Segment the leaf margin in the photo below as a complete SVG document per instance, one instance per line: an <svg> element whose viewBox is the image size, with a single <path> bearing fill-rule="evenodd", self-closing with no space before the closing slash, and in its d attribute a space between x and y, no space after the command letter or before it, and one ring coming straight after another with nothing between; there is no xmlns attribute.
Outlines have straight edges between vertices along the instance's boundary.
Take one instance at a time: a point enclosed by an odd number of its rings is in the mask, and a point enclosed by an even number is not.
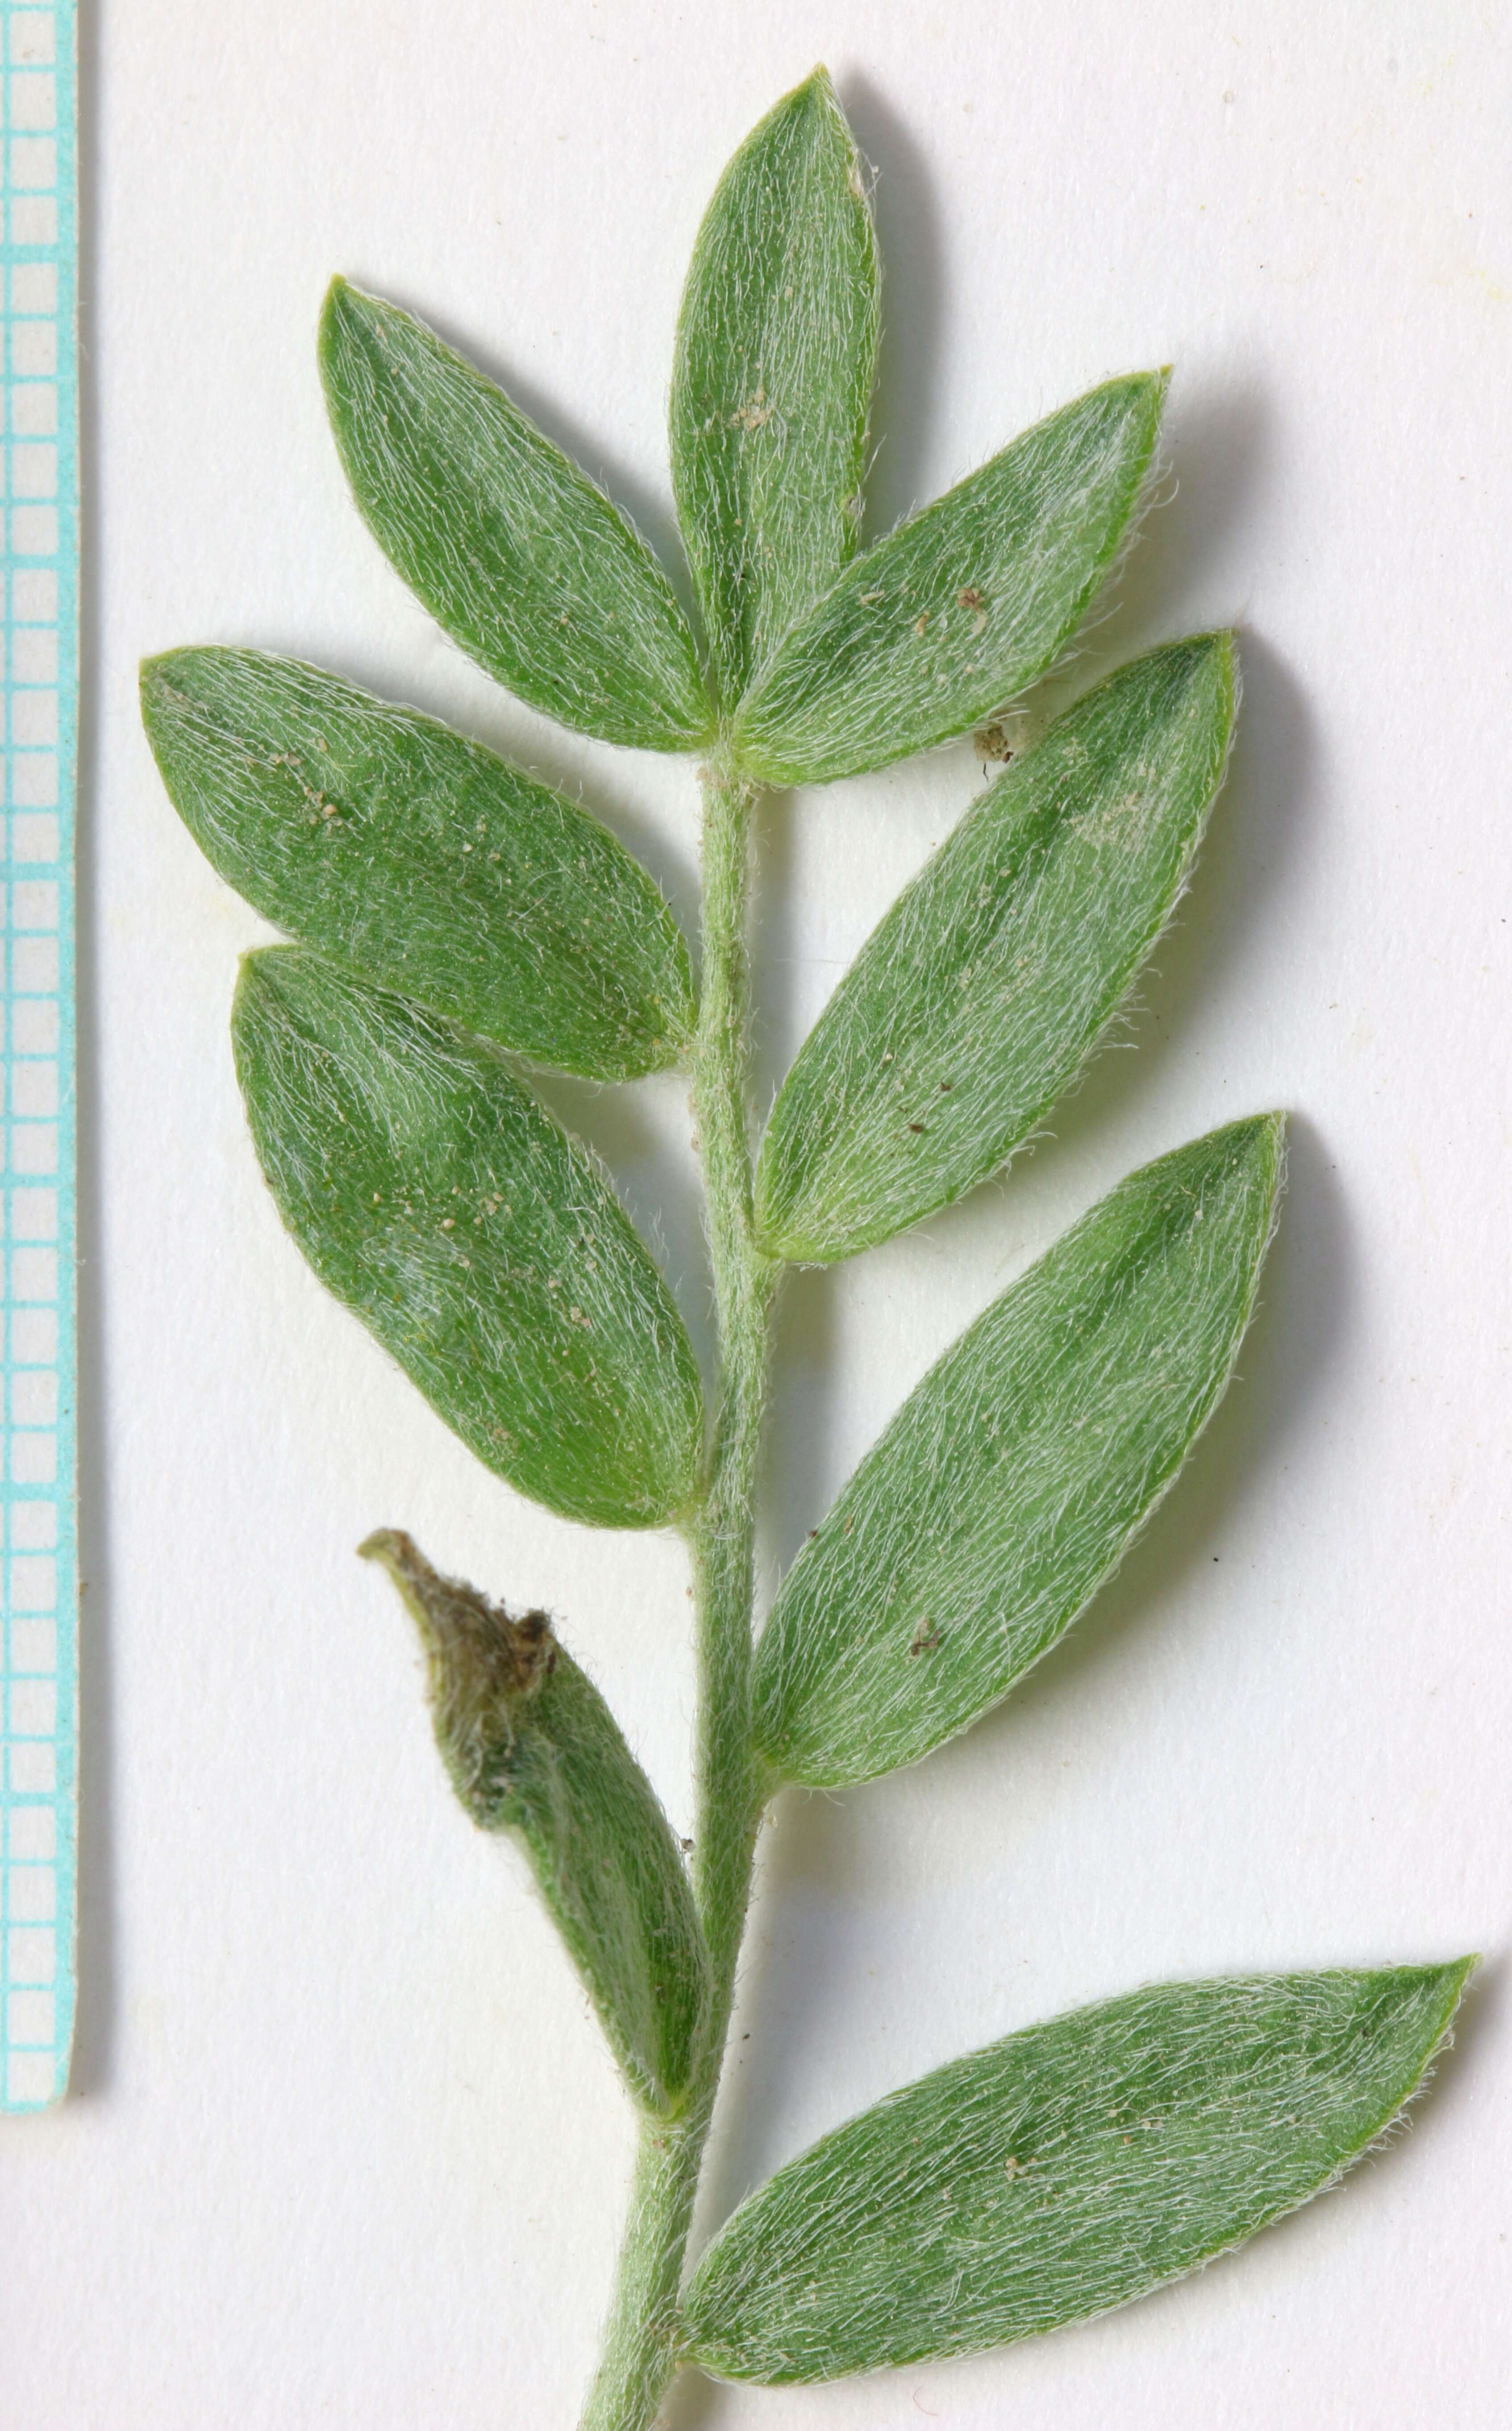
<svg viewBox="0 0 1512 2431"><path fill-rule="evenodd" d="M507 691L569 729L630 747L678 753L703 750L714 736L714 723L695 637L658 557L621 508L485 374L413 314L337 274L327 288L317 331L317 358L331 431L357 510L385 557L449 638ZM449 603L398 528L403 521L377 497L370 461L379 453L364 429L359 444L356 406L340 393L364 342L371 355L380 327L394 333L435 380L448 379L479 415L503 432L539 487L569 499L580 528L570 537L580 548L593 539L629 584L621 603L640 601L665 649L660 667L649 662L639 672L647 696L638 713L615 709L601 693L596 707L574 703L562 683L535 670L529 646L498 638L499 595L519 589L505 568L467 609ZM448 514L431 511L455 543L461 528L453 498ZM529 565L525 543L512 538L506 548ZM599 670L626 663L600 654ZM370 383L377 377L371 359L361 365ZM556 619L570 626L573 602ZM392 435L393 411L381 416Z"/></svg>
<svg viewBox="0 0 1512 2431"><path fill-rule="evenodd" d="M1230 1121L1150 1161L1122 1179L1023 1269L942 1352L886 1422L788 1568L756 1646L751 1681L753 1736L767 1784L831 1790L853 1786L921 1762L986 1718L1084 1616L1153 1518L1226 1394L1256 1306L1285 1186L1286 1115L1274 1111ZM1163 1475L1078 1602L998 1688L932 1735L917 1734L909 1751L874 1761L871 1752L839 1768L832 1755L824 1769L812 1752L800 1768L794 1763L792 1718L797 1692L789 1691L781 1704L782 1747L772 1715L774 1668L786 1658L790 1674L803 1659L799 1638L806 1595L810 1605L835 1547L849 1540L855 1515L846 1507L886 1473L945 1383L969 1368L970 1356L990 1334L994 1319L1006 1323L1016 1298L1079 1245L1100 1217L1104 1221L1135 1186L1201 1150L1209 1152L1241 1133L1250 1133L1265 1158L1264 1223L1254 1229L1246 1286L1221 1364L1211 1373L1205 1401ZM844 1607L832 1587L823 1607L832 1635ZM858 1534L855 1551L864 1558L866 1539Z"/></svg>
<svg viewBox="0 0 1512 2431"><path fill-rule="evenodd" d="M680 2306L684 2358L715 2378L769 2387L822 2384L859 2372L1002 2350L1028 2338L1101 2317L1195 2272L1332 2188L1361 2157L1379 2145L1430 2081L1439 2055L1453 2039L1453 2020L1480 1954L1471 1953L1453 1961L1374 1970L1328 1969L1264 1976L1230 1976L1161 1984L1060 2013L927 2071L836 2126L781 2167L736 2207L707 2246L684 2291ZM1162 1994L1199 1998L1206 1994L1285 1987L1392 1982L1404 1987L1404 1979L1434 1981L1439 1995L1408 2075L1392 2088L1386 2104L1314 2181L1194 2256L1137 2287L1012 2334L855 2357L826 2371L735 2369L717 2356L697 2325L698 2304L708 2302L710 2285L740 2244L764 2231L768 2255L775 2241L762 2216L778 2207L783 2196L876 2121L909 2113L933 2087L964 2082L968 2072L1080 2021L1099 2020Z"/></svg>
<svg viewBox="0 0 1512 2431"><path fill-rule="evenodd" d="M560 791L470 736L414 706L389 701L312 662L275 652L231 645L188 645L155 652L140 662L141 716L168 798L217 876L284 935L477 1035L493 1041L539 1068L594 1081L622 1081L676 1067L684 1060L696 1029L697 999L687 942L657 880L608 825ZM529 816L549 818L563 846L572 835L636 896L635 912L661 930L669 1015L664 1042L639 1049L627 1038L616 1049L607 1040L594 1061L581 1048L553 1044L529 1009L512 1022L471 995L448 999L418 983L396 941L395 959L376 965L371 932L358 946L338 941L335 923L326 919L320 933L292 910L277 874L270 883L260 864L260 831L246 846L245 830L275 827L261 801L228 848L224 817L214 826L194 797L213 791L178 746L181 729L195 723L212 731L215 743L251 757L260 748L204 698L205 685L183 685L191 662L194 675L222 674L324 693L329 697L305 706L348 721L371 721L371 747L404 742L452 759L458 786L468 778L522 798L508 805L507 818L523 835ZM328 800L321 808L329 817L339 806Z"/></svg>
<svg viewBox="0 0 1512 2431"><path fill-rule="evenodd" d="M766 1254L784 1263L807 1266L838 1264L891 1240L1008 1172L1013 1160L1028 1147L1047 1114L1078 1085L1125 1014L1130 998L1185 892L1232 756L1242 687L1236 632L1221 627L1158 645L1118 667L1070 703L967 808L944 840L882 914L825 1002L780 1083L759 1145L753 1186L753 1213L758 1240ZM832 1031L844 1020L873 963L886 971L888 951L899 929L970 847L970 827L987 814L995 795L1018 783L1037 754L1135 677L1178 654L1210 649L1218 671L1227 720L1205 798L1197 808L1179 876L1157 919L1144 930L1092 1025L1084 1027L1075 1063L1052 1081L1013 1135L967 1176L904 1214L832 1230L823 1238L797 1227L795 1184L774 1207L775 1160L785 1148L783 1126L810 1064L822 1054Z"/></svg>
<svg viewBox="0 0 1512 2431"><path fill-rule="evenodd" d="M489 1471L558 1516L591 1525L635 1530L654 1529L678 1519L697 1491L703 1458L704 1403L701 1378L680 1313L652 1254L623 1204L602 1162L586 1143L565 1130L515 1072L504 1051L387 990L376 988L305 947L275 944L243 954L232 1011L233 1058L258 1162L281 1223L318 1283L362 1326L441 1420ZM335 1282L307 1233L312 1229L294 1195L294 1183L276 1169L281 1156L266 1141L255 1088L249 1084L255 1051L267 1052L270 993L293 1037L300 1035L286 1000L288 981L311 982L311 968L345 993L350 1009L410 1032L412 1072L426 1050L444 1062L469 1066L462 1087L494 1092L535 1149L552 1159L605 1222L605 1239L632 1271L633 1289L656 1321L646 1336L662 1367L655 1392L666 1397L667 1435L680 1438L677 1469L635 1498L599 1484L572 1493L530 1482L531 1461L518 1458L518 1438L481 1406L474 1418L455 1416L415 1370L427 1333L405 1314L415 1348L407 1354L384 1331L377 1313L383 1264L362 1240L354 1254L338 1241L337 1251L363 1271L363 1297ZM312 1171L310 1140L296 1138L282 1158ZM398 1235L393 1254L413 1263L417 1226ZM335 1050L306 1034L301 1043L327 1063L341 1065ZM661 1465L664 1448L648 1436L638 1448L640 1456ZM496 1178L488 1185L498 1204L479 1211L493 1225L504 1201ZM260 994L265 1035L253 1037ZM450 1249L470 1271L472 1257L454 1242ZM512 1450L483 1439L485 1415L490 1438L504 1434ZM438 1219L438 1240L456 1228ZM487 1369L490 1389L497 1390L497 1371ZM319 1150L322 1174L328 1172L328 1153ZM560 1413L553 1413L552 1426L567 1433ZM629 1433L621 1420L613 1432L617 1442ZM286 1001L277 1000L281 973ZM673 1427L672 1399L680 1403Z"/></svg>
<svg viewBox="0 0 1512 2431"><path fill-rule="evenodd" d="M956 740L1017 698L1059 661L1097 597L1114 578L1139 528L1156 477L1170 365L1158 370L1114 376L1029 427L986 461L852 558L810 613L770 653L731 720L731 748L743 774L757 784L780 789L821 784L867 774ZM860 585L911 576L909 561L966 515L1004 474L1011 457L1026 461L1031 443L1046 445L1050 433L1116 391L1125 393L1138 431L1128 465L1117 485L1112 526L1087 560L1082 580L1032 649L998 668L991 684L980 681L967 697L953 698L949 717L923 721L884 742L839 736L803 749L797 725L827 685L836 700L833 671L842 642L826 630L849 609L871 605ZM945 581L946 610L934 599L919 619L920 595L910 596L902 585L903 621L921 641L932 614L959 611L989 613L996 600L972 589L983 569L961 560ZM805 694L798 661L805 647L823 663ZM857 694L860 651L847 644L851 700ZM783 686L794 694L784 707ZM864 679L876 682L875 667Z"/></svg>
<svg viewBox="0 0 1512 2431"><path fill-rule="evenodd" d="M762 159L799 119L816 118L815 153L824 138L835 139L844 158L843 190L855 206L868 286L860 330L859 415L848 446L833 571L837 575L857 550L880 331L880 260L868 194L862 181L859 150L828 73L821 63L766 111L726 163L700 221L679 307L668 411L671 474L680 528L697 595L715 689L731 711L741 701L764 660L829 587L810 582L808 602L794 614L778 608L769 617L759 595L748 632L743 620L731 630L723 595L734 586L711 530L713 505L709 495L724 487L713 451L698 446L711 426L699 425L694 398L693 344L698 311L710 311L708 289L715 267L729 272L733 231L731 225L742 184L766 163ZM738 455L730 458L730 492L746 509L735 524L744 532L751 522L749 492ZM764 382L761 397L748 400L745 411L769 411ZM743 290L739 309L748 311L750 299Z"/></svg>

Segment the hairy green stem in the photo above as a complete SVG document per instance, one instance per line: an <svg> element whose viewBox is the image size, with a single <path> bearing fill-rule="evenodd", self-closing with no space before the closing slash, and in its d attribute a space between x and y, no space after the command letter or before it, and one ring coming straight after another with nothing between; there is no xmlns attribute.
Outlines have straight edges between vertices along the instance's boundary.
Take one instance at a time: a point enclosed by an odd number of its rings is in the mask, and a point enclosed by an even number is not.
<svg viewBox="0 0 1512 2431"><path fill-rule="evenodd" d="M711 1957L713 1991L702 2030L699 2062L685 2111L672 2125L645 2121L603 2352L580 2431L649 2431L679 2362L678 2298L702 2157L719 2082L749 1890L760 1792L751 1741L749 1700L756 1468L766 1379L769 1305L777 1269L757 1247L752 1221L749 1125L749 1002L748 919L752 789L720 767L703 776L703 971L693 1073L719 1334L719 1404L702 1496L689 1524L696 1603L697 1668L696 1888Z"/></svg>

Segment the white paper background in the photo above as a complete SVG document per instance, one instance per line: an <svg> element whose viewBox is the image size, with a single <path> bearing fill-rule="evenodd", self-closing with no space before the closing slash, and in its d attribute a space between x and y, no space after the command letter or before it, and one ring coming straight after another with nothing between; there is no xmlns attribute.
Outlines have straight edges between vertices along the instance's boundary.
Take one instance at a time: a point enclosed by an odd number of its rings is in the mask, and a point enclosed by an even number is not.
<svg viewBox="0 0 1512 2431"><path fill-rule="evenodd" d="M85 1829L82 2007L75 2095L59 2114L6 2125L0 2160L0 2410L38 2431L569 2423L609 2282L630 2132L583 2003L502 1850L471 1834L443 1790L397 1603L350 1555L375 1523L403 1520L444 1565L548 1603L601 1680L680 1823L688 1815L685 1564L673 1539L602 1537L552 1520L483 1475L299 1266L254 1170L231 1075L226 1018L235 956L258 926L197 859L156 781L135 718L139 654L183 640L248 640L321 661L453 718L582 793L654 865L690 917L692 776L560 734L488 688L385 568L345 495L322 420L311 327L337 267L423 310L582 454L660 542L671 538L662 422L677 294L697 222L723 159L816 57L834 72L878 184L888 277L873 529L1111 372L1172 359L1176 497L1151 524L1081 675L1154 638L1236 616L1246 636L1243 737L1181 928L1146 989L1137 1051L1105 1057L1013 1182L836 1276L798 1282L782 1323L764 1577L773 1578L911 1382L1014 1270L1128 1167L1231 1114L1280 1101L1297 1110L1292 1190L1244 1375L1185 1480L1091 1619L1005 1710L916 1773L828 1803L785 1800L766 1844L711 2199L722 2206L804 2140L931 2063L1060 2007L1170 1974L1489 1954L1455 2048L1412 2131L1344 2189L1200 2279L1124 2315L1004 2356L824 2390L723 2393L689 2387L680 2429L1499 2424L1508 2418L1507 619L1510 33L1504 8L1280 0L1228 11L1143 0L618 8L556 0L138 0L85 29L92 562L85 827ZM775 1076L875 916L971 797L965 752L780 803L764 822L764 1058ZM703 1324L707 1310L683 1102L675 1083L572 1098Z"/></svg>

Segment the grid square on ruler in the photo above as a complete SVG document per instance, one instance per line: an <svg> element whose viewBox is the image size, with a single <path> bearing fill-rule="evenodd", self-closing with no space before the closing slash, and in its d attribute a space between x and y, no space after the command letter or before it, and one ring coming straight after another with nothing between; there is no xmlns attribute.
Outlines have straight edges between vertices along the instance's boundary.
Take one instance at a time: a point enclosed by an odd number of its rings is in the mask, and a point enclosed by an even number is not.
<svg viewBox="0 0 1512 2431"><path fill-rule="evenodd" d="M77 1565L75 1503L75 1165L73 836L77 721L77 485L75 0L0 0L0 2108L29 2111L56 2100L66 2087L75 2009Z"/></svg>

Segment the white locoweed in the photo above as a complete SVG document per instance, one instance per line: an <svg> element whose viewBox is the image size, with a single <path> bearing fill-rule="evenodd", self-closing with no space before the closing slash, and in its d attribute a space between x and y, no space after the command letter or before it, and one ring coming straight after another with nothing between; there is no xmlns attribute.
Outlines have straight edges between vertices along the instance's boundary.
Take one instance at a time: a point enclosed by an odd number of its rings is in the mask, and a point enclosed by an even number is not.
<svg viewBox="0 0 1512 2431"><path fill-rule="evenodd" d="M696 1838L680 1847L610 1710L541 1611L518 1615L432 1568L399 1529L368 1539L420 1625L441 1759L468 1815L519 1841L642 2118L619 2271L582 2431L649 2431L680 2368L777 2384L968 2352L1086 2318L1201 2264L1332 2182L1421 2087L1471 1963L1159 1987L1016 2034L894 2094L781 2170L740 2206L690 2274L689 2233L722 2067L762 1811L784 1782L849 1785L916 1761L985 1713L1075 1620L1174 1481L1228 1382L1256 1299L1283 1178L1283 1117L1258 1114L1172 1150L1122 1182L969 1326L894 1416L790 1570L756 1646L754 1540L774 1299L787 1266L849 1258L969 1192L1030 1137L1119 1011L1184 887L1226 763L1239 696L1232 634L1168 642L1097 685L1013 759L875 930L798 1053L754 1159L748 905L758 789L856 775L981 728L983 753L1011 754L1003 713L1064 651L1114 575L1152 492L1168 373L1105 378L869 546L858 545L880 308L867 179L822 68L764 118L721 178L697 240L678 324L670 414L671 473L702 631L624 513L493 384L399 309L334 281L318 338L330 427L357 502L384 553L448 635L525 702L601 742L701 755L703 914L699 978L659 887L604 827L470 739L305 665L249 650L179 649L143 666L143 714L170 795L213 865L294 942L246 957L232 1015L237 1071L263 1174L297 1247L489 1470L567 1519L683 1530L697 1610ZM596 1157L546 1112L510 1058L608 1081L680 1065L694 1098L717 1322L717 1377L709 1413L681 1314Z"/></svg>

